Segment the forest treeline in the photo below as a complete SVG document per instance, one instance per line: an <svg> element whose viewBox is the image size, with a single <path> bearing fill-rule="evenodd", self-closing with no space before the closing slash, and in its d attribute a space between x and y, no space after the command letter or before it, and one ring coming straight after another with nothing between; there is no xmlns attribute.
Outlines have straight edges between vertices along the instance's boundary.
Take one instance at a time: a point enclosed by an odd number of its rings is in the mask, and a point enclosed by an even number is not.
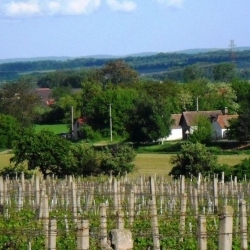
<svg viewBox="0 0 250 250"><path fill-rule="evenodd" d="M132 56L121 58L123 61L129 65L141 75L152 79L163 80L167 78L172 80L181 81L185 80L185 69L194 70L200 74L205 75L206 78L212 80L213 76L211 73L213 70L214 65L222 63L230 63L235 60L235 66L239 78L246 79L250 78L250 50L238 51L235 57L232 57L230 51L224 50L220 50L216 51L196 54L176 53L159 53L155 55L145 56ZM75 59L71 59L64 61L51 60L23 62L16 62L0 64L0 81L17 79L23 74L29 74L41 76L50 71L76 71L84 69L94 69L99 68L111 61L117 60L118 58L113 59L103 58L79 58Z"/></svg>

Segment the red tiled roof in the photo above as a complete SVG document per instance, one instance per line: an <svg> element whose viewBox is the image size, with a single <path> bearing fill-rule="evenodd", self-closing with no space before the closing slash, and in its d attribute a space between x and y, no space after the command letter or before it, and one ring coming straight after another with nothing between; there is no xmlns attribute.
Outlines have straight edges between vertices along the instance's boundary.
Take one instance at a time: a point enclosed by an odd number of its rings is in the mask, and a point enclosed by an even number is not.
<svg viewBox="0 0 250 250"><path fill-rule="evenodd" d="M227 128L230 124L229 125L229 120L233 119L237 119L238 117L238 115L219 115L216 120L220 127L223 128Z"/></svg>
<svg viewBox="0 0 250 250"><path fill-rule="evenodd" d="M178 128L182 126L180 126L180 121L182 114L173 114L172 113L171 118L174 122L172 126L170 127L174 128Z"/></svg>
<svg viewBox="0 0 250 250"><path fill-rule="evenodd" d="M77 121L79 124L83 124L86 123L86 118L84 117L82 118L78 118Z"/></svg>
<svg viewBox="0 0 250 250"><path fill-rule="evenodd" d="M183 112L183 115L185 119L188 126L192 126L194 123L197 116L198 115L202 115L208 118L215 118L220 115L223 115L223 112L220 110L215 110L213 111L191 111Z"/></svg>
<svg viewBox="0 0 250 250"><path fill-rule="evenodd" d="M41 98L42 102L47 104L48 101L53 100L50 97L52 93L52 89L48 88L37 88L35 91L36 94Z"/></svg>

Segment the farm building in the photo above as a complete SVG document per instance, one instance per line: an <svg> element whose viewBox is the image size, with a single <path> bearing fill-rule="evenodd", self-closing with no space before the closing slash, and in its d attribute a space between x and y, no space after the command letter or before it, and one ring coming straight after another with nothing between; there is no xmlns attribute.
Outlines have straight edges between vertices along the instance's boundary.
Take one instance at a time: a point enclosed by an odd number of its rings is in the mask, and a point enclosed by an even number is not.
<svg viewBox="0 0 250 250"><path fill-rule="evenodd" d="M211 122L212 130L213 130L212 135L211 135L213 139L222 139L226 138L226 134L227 128L229 125L229 120L232 119L237 119L239 115L229 115L227 114L227 110L226 107L224 111L220 110L204 111L186 111L181 113L183 114L173 114L171 118L175 121L171 128L171 132L169 136L163 138L163 141L169 141L187 139L189 134L192 134L197 128L196 123L198 114L208 118Z"/></svg>
<svg viewBox="0 0 250 250"><path fill-rule="evenodd" d="M213 129L213 133L212 138L216 140L219 139L223 139L227 138L227 129L230 124L229 123L230 120L233 119L237 119L238 117L238 115L219 115L213 120L212 125Z"/></svg>

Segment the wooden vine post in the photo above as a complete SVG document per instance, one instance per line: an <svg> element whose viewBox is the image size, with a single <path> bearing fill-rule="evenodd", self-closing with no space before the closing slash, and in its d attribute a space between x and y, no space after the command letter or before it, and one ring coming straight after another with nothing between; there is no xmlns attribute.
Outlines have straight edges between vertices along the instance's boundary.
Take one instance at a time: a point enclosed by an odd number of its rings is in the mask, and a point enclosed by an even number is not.
<svg viewBox="0 0 250 250"><path fill-rule="evenodd" d="M201 250L207 250L207 238L206 221L206 217L203 215L199 215L198 220L198 249Z"/></svg>
<svg viewBox="0 0 250 250"><path fill-rule="evenodd" d="M222 214L220 215L220 219L219 238L219 250L231 250L232 248L232 242L233 224L233 213L234 211L232 206L227 205L225 206L224 206L222 210Z"/></svg>
<svg viewBox="0 0 250 250"><path fill-rule="evenodd" d="M77 250L89 250L90 246L89 241L90 241L89 236L89 221L87 220L83 220L78 222L77 233Z"/></svg>
<svg viewBox="0 0 250 250"><path fill-rule="evenodd" d="M106 205L105 203L101 203L100 206L100 239L101 247L105 247L107 243L107 220L106 209Z"/></svg>
<svg viewBox="0 0 250 250"><path fill-rule="evenodd" d="M51 219L49 225L49 250L56 250L56 244L57 228L57 224L56 219Z"/></svg>
<svg viewBox="0 0 250 250"><path fill-rule="evenodd" d="M154 245L153 249L156 250L160 250L159 230L158 226L157 209L156 202L156 198L155 185L154 178L152 177L150 177L150 183L151 201L150 207L151 225L153 233L153 243Z"/></svg>
<svg viewBox="0 0 250 250"><path fill-rule="evenodd" d="M248 244L247 227L247 217L246 206L246 202L245 200L241 200L240 205L240 226L241 242L241 249L243 250L247 250L248 248Z"/></svg>

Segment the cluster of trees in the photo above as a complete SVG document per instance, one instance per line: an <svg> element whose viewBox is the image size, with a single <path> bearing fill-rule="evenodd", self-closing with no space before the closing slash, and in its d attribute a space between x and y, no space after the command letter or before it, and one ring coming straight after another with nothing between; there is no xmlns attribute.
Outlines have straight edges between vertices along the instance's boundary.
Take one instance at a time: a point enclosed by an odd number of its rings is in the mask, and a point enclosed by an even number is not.
<svg viewBox="0 0 250 250"><path fill-rule="evenodd" d="M250 100L250 84L246 81L237 79L213 82L201 77L190 81L186 83L178 83L173 81L167 80L160 82L142 79L139 76L137 72L124 62L119 60L108 63L102 68L86 73L80 87L77 92L67 84L74 75L62 77L55 77L52 97L56 100L55 104L50 106L42 105L41 101L35 93L36 85L28 78L24 78L16 82L8 82L1 85L0 97L0 103L1 113L5 115L11 115L23 126L34 123L66 123L70 124L71 116L71 107L74 106L74 118L84 117L87 121L82 130L83 139L87 139L92 140L96 138L108 137L110 132L110 112L109 107L112 106L112 113L113 135L118 138L138 142L154 141L169 134L172 121L170 120L171 114L175 114L187 110L197 110L197 97L199 101L199 110L216 110L228 107L229 114L233 114L237 113L242 114L243 117L249 113L248 109ZM231 137L240 139L239 134L233 132ZM224 68L218 70L223 76ZM235 124L236 130L239 124ZM240 123L244 120L239 119ZM78 78L79 83L81 78Z"/></svg>
<svg viewBox="0 0 250 250"><path fill-rule="evenodd" d="M250 158L243 159L240 163L232 167L225 164L218 164L218 157L208 148L205 145L198 142L193 143L189 141L184 143L181 147L181 152L171 158L171 162L173 165L173 167L169 174L171 176L174 178L178 178L182 175L188 178L197 178L200 172L204 176L209 178L210 177L212 178L215 174L221 175L222 172L224 172L224 176L226 181L230 181L234 175L240 180L243 181L250 178Z"/></svg>
<svg viewBox="0 0 250 250"><path fill-rule="evenodd" d="M132 171L133 171L134 167L133 161L135 156L135 152L131 146L124 144L118 144L108 147L104 147L101 149L96 149L92 146L81 143L73 143L62 138L52 132L44 130L36 133L31 129L23 129L16 137L13 146L13 151L14 155L11 159L11 162L14 162L16 171L25 170L19 166L25 163L28 167L27 171L39 169L45 178L47 175L54 174L60 177L67 175L83 176L104 174L123 175Z"/></svg>

